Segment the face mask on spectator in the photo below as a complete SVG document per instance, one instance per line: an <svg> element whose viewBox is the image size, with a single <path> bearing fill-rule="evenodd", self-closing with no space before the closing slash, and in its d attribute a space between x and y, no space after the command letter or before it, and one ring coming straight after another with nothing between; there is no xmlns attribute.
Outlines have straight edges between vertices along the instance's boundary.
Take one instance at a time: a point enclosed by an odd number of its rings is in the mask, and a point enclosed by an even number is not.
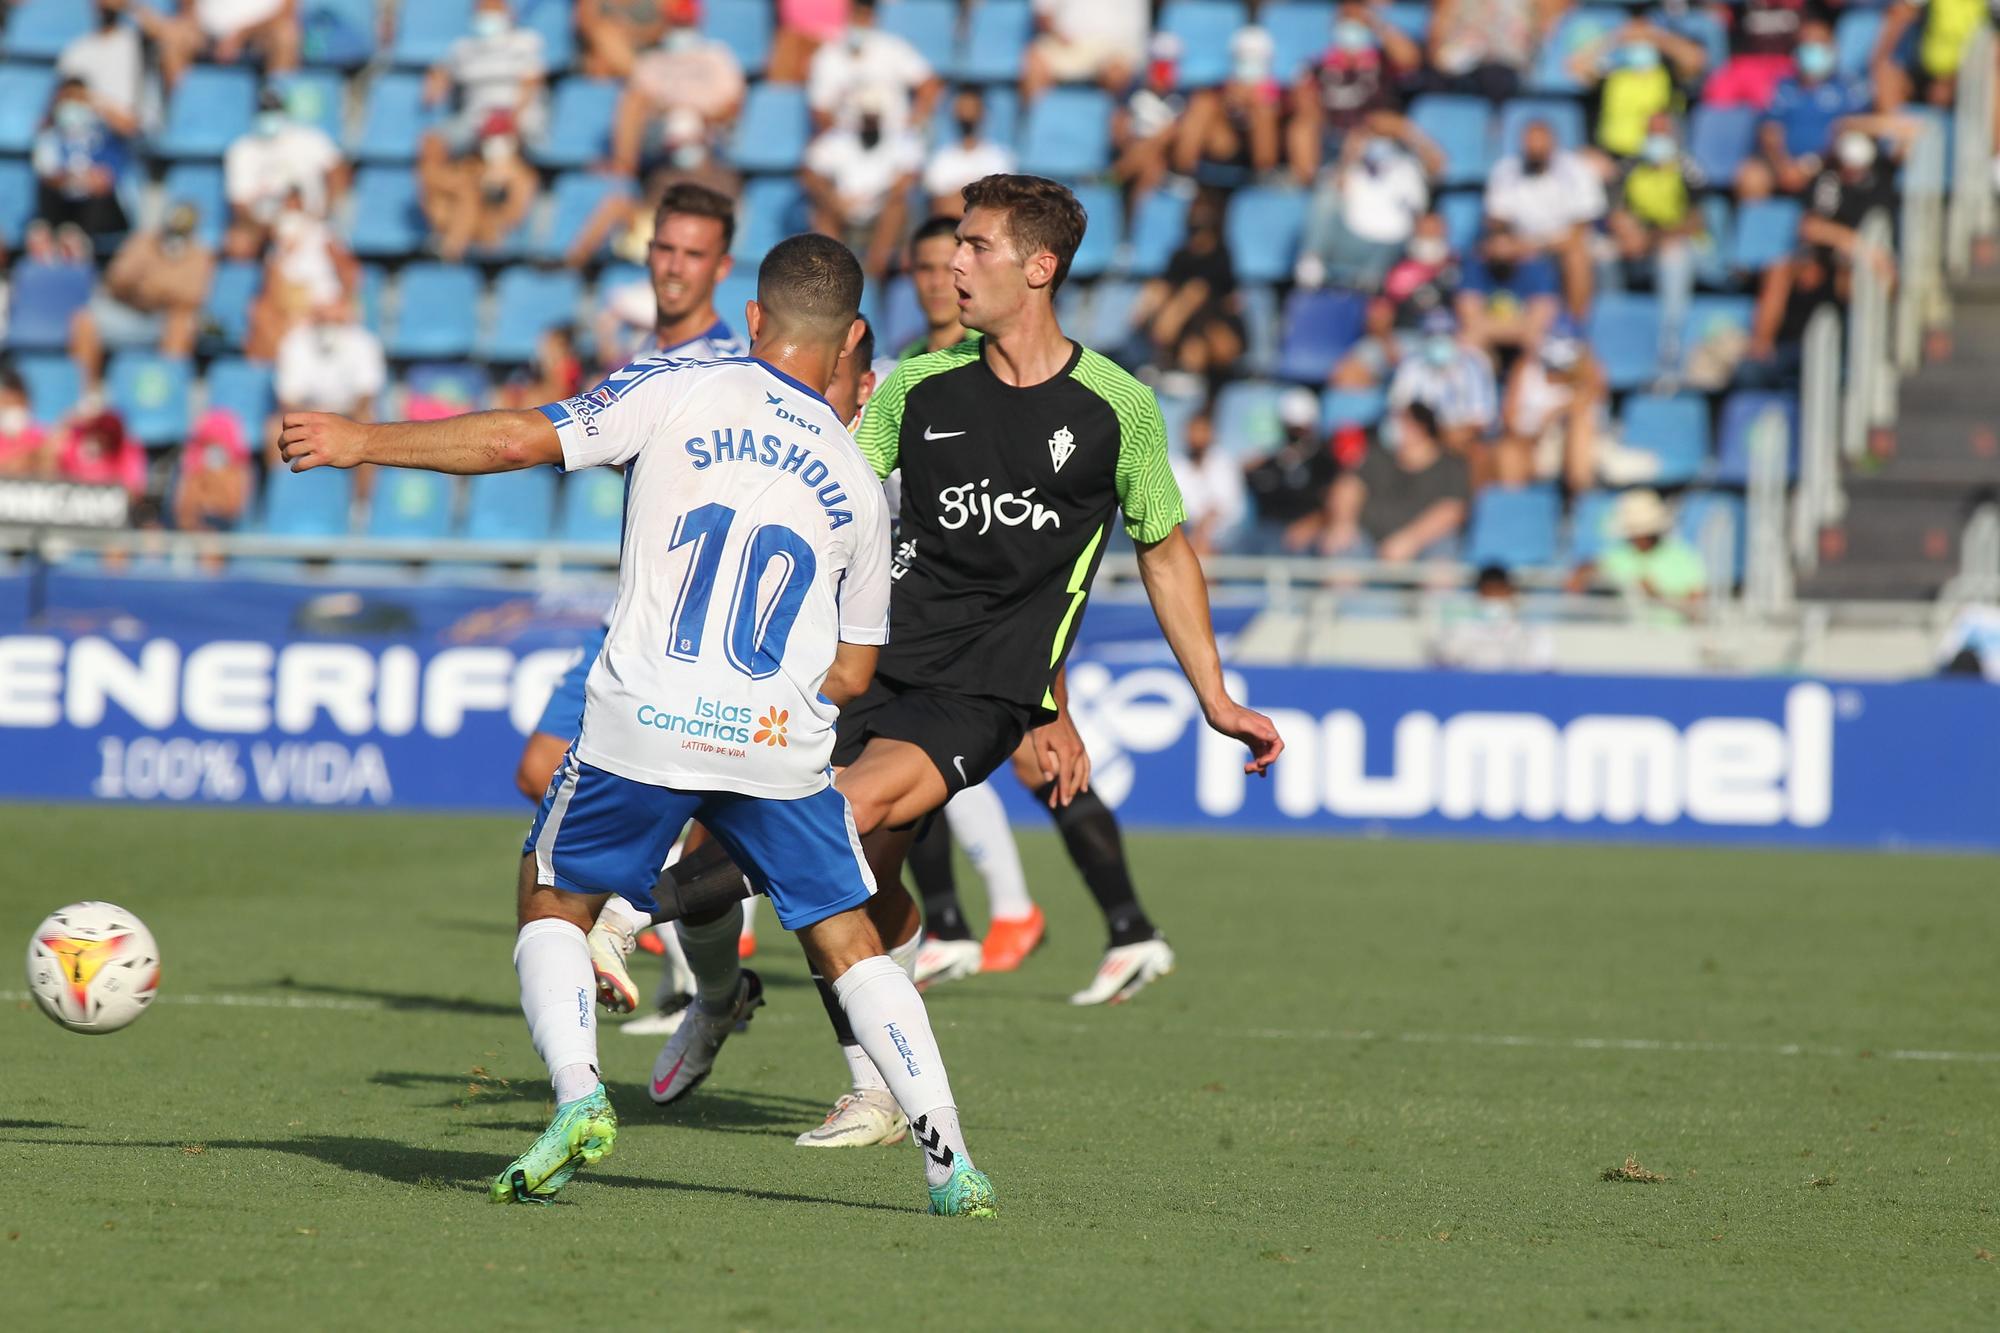
<svg viewBox="0 0 2000 1333"><path fill-rule="evenodd" d="M882 128L880 118L869 116L861 120L858 129L858 135L863 147L872 150L880 143L882 136Z"/></svg>
<svg viewBox="0 0 2000 1333"><path fill-rule="evenodd" d="M1333 39L1336 48L1347 53L1359 53L1372 50L1376 44L1375 34L1367 24L1358 20L1343 19L1334 24Z"/></svg>
<svg viewBox="0 0 2000 1333"><path fill-rule="evenodd" d="M979 119L975 117L959 117L954 121L961 138L971 139L977 135L980 125Z"/></svg>
<svg viewBox="0 0 2000 1333"><path fill-rule="evenodd" d="M109 30L116 26L121 16L117 9L108 7L101 7L98 12L97 18L100 29Z"/></svg>
<svg viewBox="0 0 2000 1333"><path fill-rule="evenodd" d="M11 404L0 408L0 435L11 436L19 435L27 429L30 423L30 413L26 407L18 404Z"/></svg>
<svg viewBox="0 0 2000 1333"><path fill-rule="evenodd" d="M1531 176L1539 175L1548 170L1550 163L1550 156L1545 153L1524 153L1522 160L1522 166L1525 173Z"/></svg>
<svg viewBox="0 0 2000 1333"><path fill-rule="evenodd" d="M1427 361L1436 367L1450 364L1456 358L1456 344L1452 335L1439 333L1426 336L1423 345L1423 353Z"/></svg>
<svg viewBox="0 0 2000 1333"><path fill-rule="evenodd" d="M1646 161L1654 165L1665 165L1673 160L1676 150L1676 142L1672 136L1664 133L1657 133L1646 136L1642 151Z"/></svg>
<svg viewBox="0 0 2000 1333"><path fill-rule="evenodd" d="M501 36L508 32L511 26L511 21L507 13L497 10L481 10L472 17L471 30L474 35L481 38L491 38Z"/></svg>
<svg viewBox="0 0 2000 1333"><path fill-rule="evenodd" d="M494 135L481 140L480 150L482 158L488 166L499 166L510 162L516 157L518 150L515 140L510 135Z"/></svg>
<svg viewBox="0 0 2000 1333"><path fill-rule="evenodd" d="M285 116L283 112L274 110L258 112L253 121L253 130L258 135L267 138L275 137L284 128Z"/></svg>
<svg viewBox="0 0 2000 1333"><path fill-rule="evenodd" d="M684 52L692 49L700 43L699 33L695 29L687 27L678 27L666 32L663 44L666 50L673 52Z"/></svg>
<svg viewBox="0 0 2000 1333"><path fill-rule="evenodd" d="M1419 264L1428 265L1436 265L1444 263L1449 257L1449 243L1443 238L1432 236L1418 236L1412 239L1408 247L1410 258Z"/></svg>
<svg viewBox="0 0 2000 1333"><path fill-rule="evenodd" d="M1836 156L1842 166L1856 171L1865 170L1874 164L1877 153L1875 142L1865 134L1851 131L1841 135L1836 145Z"/></svg>
<svg viewBox="0 0 2000 1333"><path fill-rule="evenodd" d="M1387 140L1378 138L1370 141L1363 150L1362 161L1365 167L1372 173L1378 173L1391 164L1394 159L1396 152L1394 145Z"/></svg>
<svg viewBox="0 0 2000 1333"><path fill-rule="evenodd" d="M227 449L217 444L211 444L204 447L201 453L203 468L218 471L227 469L230 465L230 456Z"/></svg>
<svg viewBox="0 0 2000 1333"><path fill-rule="evenodd" d="M1823 79L1831 74L1835 68L1836 54L1832 45L1814 42L1800 45L1796 53L1797 66L1801 74L1810 79Z"/></svg>
<svg viewBox="0 0 2000 1333"><path fill-rule="evenodd" d="M70 100L59 103L54 110L54 120L58 128L70 133L80 133L92 127L96 119L94 112L87 102L79 100Z"/></svg>
<svg viewBox="0 0 2000 1333"><path fill-rule="evenodd" d="M1657 48L1645 43L1634 42L1626 45L1620 51L1619 62L1623 67L1632 70L1648 70L1658 67L1661 62L1661 56Z"/></svg>

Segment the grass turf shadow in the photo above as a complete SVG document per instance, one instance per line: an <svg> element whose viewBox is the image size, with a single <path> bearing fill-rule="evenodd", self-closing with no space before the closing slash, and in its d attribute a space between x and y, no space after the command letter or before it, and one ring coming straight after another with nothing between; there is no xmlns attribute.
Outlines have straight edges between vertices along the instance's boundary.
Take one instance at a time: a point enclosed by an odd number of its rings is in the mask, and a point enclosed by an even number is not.
<svg viewBox="0 0 2000 1333"><path fill-rule="evenodd" d="M302 981L286 975L268 984L270 989L289 993L346 999L371 1000L381 1003L387 1010L399 1012L422 1011L486 1017L521 1017L519 1004L482 1001L461 996L449 997Z"/></svg>

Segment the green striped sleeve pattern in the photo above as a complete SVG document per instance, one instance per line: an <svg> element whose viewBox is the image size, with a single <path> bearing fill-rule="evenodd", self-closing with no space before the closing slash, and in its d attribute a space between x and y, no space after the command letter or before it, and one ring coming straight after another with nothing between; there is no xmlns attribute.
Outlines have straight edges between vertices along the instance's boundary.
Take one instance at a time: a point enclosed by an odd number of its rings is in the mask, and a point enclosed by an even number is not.
<svg viewBox="0 0 2000 1333"><path fill-rule="evenodd" d="M1100 354L1085 349L1074 371L1075 378L1103 399L1113 410L1120 424L1120 444L1115 481L1128 535L1136 542L1148 544L1166 539L1185 518L1184 504L1170 465L1164 420L1152 390Z"/></svg>
<svg viewBox="0 0 2000 1333"><path fill-rule="evenodd" d="M886 478L899 467L901 427L908 393L928 377L962 366L978 355L978 341L968 340L949 348L912 357L901 362L872 394L853 438L879 478Z"/></svg>

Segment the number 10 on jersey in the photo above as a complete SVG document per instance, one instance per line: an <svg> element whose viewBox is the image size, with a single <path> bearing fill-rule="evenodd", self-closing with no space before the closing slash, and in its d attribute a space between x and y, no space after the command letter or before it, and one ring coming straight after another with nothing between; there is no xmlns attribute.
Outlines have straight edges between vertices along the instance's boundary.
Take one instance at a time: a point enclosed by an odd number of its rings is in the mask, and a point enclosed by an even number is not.
<svg viewBox="0 0 2000 1333"><path fill-rule="evenodd" d="M724 649L729 664L752 679L765 679L779 670L788 638L816 573L816 555L805 537L782 525L767 524L756 527L746 541L733 579ZM711 603L736 509L712 502L687 512L677 522L669 549L693 548L674 609L668 656L691 663L701 659ZM783 562L782 577L768 598L759 595L772 562Z"/></svg>

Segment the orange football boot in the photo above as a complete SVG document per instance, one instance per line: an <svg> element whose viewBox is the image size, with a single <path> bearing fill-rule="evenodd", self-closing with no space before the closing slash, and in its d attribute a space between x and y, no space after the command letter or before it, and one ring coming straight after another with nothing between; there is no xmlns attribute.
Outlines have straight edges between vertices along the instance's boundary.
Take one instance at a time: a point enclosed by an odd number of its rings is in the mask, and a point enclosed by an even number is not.
<svg viewBox="0 0 2000 1333"><path fill-rule="evenodd" d="M1006 972L1016 970L1043 941L1045 936L1045 916L1037 904L1026 917L992 919L983 943L981 972Z"/></svg>

